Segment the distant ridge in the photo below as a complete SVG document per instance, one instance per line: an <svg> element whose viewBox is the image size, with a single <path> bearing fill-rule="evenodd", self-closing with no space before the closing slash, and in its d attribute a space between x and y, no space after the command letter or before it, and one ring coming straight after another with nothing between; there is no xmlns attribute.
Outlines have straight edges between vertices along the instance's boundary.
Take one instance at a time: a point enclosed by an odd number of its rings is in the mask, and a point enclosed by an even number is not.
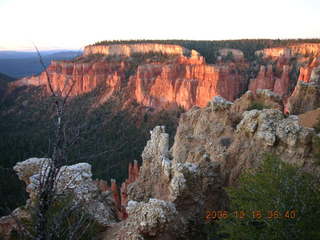
<svg viewBox="0 0 320 240"><path fill-rule="evenodd" d="M16 80L16 79L5 74L0 72L0 81L3 81L8 82Z"/></svg>
<svg viewBox="0 0 320 240"><path fill-rule="evenodd" d="M0 72L4 73L8 75L16 78L20 78L33 75L37 75L43 70L36 52L30 52L8 51L0 51ZM42 51L40 52L42 56L44 62L47 67L50 64L52 60L69 60L74 58L82 54L82 51L75 51L65 50L63 51L51 50L49 51Z"/></svg>
<svg viewBox="0 0 320 240"><path fill-rule="evenodd" d="M254 56L255 51L261 50L267 48L281 47L285 47L293 44L304 43L320 43L320 39L316 38L317 39L251 39L229 40L181 40L177 39L161 40L149 40L145 39L139 40L109 40L97 42L89 46L105 45L124 44L149 43L169 44L178 45L191 50L193 49L199 52L205 58L208 63L214 63L216 59L217 55L219 49L223 48L227 48L238 49L242 51L246 59L251 60Z"/></svg>

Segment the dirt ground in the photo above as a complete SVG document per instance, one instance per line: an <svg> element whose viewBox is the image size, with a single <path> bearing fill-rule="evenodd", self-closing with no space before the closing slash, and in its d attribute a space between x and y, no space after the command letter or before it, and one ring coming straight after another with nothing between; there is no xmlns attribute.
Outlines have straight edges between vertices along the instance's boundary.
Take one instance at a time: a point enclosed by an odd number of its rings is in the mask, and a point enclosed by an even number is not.
<svg viewBox="0 0 320 240"><path fill-rule="evenodd" d="M299 118L299 122L302 126L307 127L314 127L316 123L320 121L320 108L317 109L312 111L310 111L305 113L298 116Z"/></svg>

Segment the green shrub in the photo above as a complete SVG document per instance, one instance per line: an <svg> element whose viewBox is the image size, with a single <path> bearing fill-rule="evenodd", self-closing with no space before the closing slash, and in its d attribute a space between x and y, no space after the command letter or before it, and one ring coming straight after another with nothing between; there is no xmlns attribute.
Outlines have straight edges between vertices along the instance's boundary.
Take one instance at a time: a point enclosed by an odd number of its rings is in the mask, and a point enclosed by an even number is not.
<svg viewBox="0 0 320 240"><path fill-rule="evenodd" d="M227 218L219 220L220 233L228 234L226 239L239 240L251 239L285 240L304 239L313 240L320 239L320 195L319 186L315 177L302 171L296 167L283 162L275 156L268 155L265 160L256 171L248 171L240 176L238 187L232 187L226 188L230 198L230 207Z"/></svg>
<svg viewBox="0 0 320 240"><path fill-rule="evenodd" d="M270 107L259 102L253 102L248 108L247 110L249 111L252 110L257 109L255 110L260 110L269 108Z"/></svg>
<svg viewBox="0 0 320 240"><path fill-rule="evenodd" d="M313 138L313 156L315 159L317 165L320 165L320 137L317 136Z"/></svg>
<svg viewBox="0 0 320 240"><path fill-rule="evenodd" d="M55 200L52 205L49 209L46 215L47 227L45 231L46 239L53 239L66 240L73 239L86 240L97 239L98 234L104 230L101 226L96 223L84 210L84 206L78 205L80 206L75 205L73 201L73 197L70 193L65 195L59 195ZM37 203L34 207L30 207L26 209L30 214L31 218L25 219L20 219L18 223L26 229L29 234L22 234L15 231L11 232L10 240L19 239L25 240L29 240L33 239L36 234L36 227L38 216L37 207L36 209Z"/></svg>

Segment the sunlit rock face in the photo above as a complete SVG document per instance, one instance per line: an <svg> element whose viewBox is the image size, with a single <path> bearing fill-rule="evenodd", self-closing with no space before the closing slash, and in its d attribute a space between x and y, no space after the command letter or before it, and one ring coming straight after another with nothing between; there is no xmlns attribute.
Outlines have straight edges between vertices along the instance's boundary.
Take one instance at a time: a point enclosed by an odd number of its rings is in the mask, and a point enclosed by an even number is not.
<svg viewBox="0 0 320 240"><path fill-rule="evenodd" d="M173 64L169 65L153 64L147 65L139 66L136 74L131 80L135 85L135 94L137 101L144 105L153 107L169 103L176 103L186 109L188 109L195 105L203 107L214 96L220 95L229 100L234 100L244 89L245 78L240 74L235 71L235 67L231 66L223 66L200 64Z"/></svg>
<svg viewBox="0 0 320 240"><path fill-rule="evenodd" d="M214 65L206 64L205 60L197 51L187 49L174 45L152 44L131 44L120 46L115 45L105 46L89 46L82 59L78 61L53 61L46 71L37 76L27 77L19 80L11 84L12 87L27 85L46 85L49 92L48 78L52 86L53 90L59 92L63 95L68 94L68 90L73 86L70 96L75 96L90 92L97 88L105 88L101 102L108 100L117 93L128 95L126 102L137 102L144 106L151 107L157 109L163 109L169 106L179 106L188 109L195 105L203 107L213 97L219 95L229 100L233 100L239 96L246 90L247 85L247 81L243 73L242 74L237 63L229 63ZM147 53L150 52L156 52L166 54L167 58L160 60L147 60L139 62L133 57L127 57L134 53ZM90 55L95 47L106 56L98 56ZM108 51L119 55L110 57ZM107 49L104 53L101 49Z"/></svg>
<svg viewBox="0 0 320 240"><path fill-rule="evenodd" d="M300 72L298 80L300 81L307 82L313 81L317 74L317 67L319 70L320 62L320 57L314 57L312 61L309 64L308 62L304 64L300 67ZM313 79L311 79L312 75L313 72Z"/></svg>
<svg viewBox="0 0 320 240"><path fill-rule="evenodd" d="M112 93L121 83L121 78L124 78L124 74L125 67L124 63L120 62L115 63L101 62L77 63L53 61L47 70L48 76L47 76L46 72L42 72L39 76L25 77L13 83L12 86L35 85L35 86L42 85L46 85L49 92L48 79L50 81L54 91L59 92L63 95L66 95L71 87L73 86L71 94L73 96L83 94L91 91L101 84L108 87Z"/></svg>
<svg viewBox="0 0 320 240"><path fill-rule="evenodd" d="M266 89L273 90L275 81L275 78L273 72L272 65L268 65L268 66L261 65L260 68L260 70L256 78L250 81L249 90L254 91L258 89Z"/></svg>
<svg viewBox="0 0 320 240"><path fill-rule="evenodd" d="M188 55L191 51L185 48L178 45L166 44L146 43L142 43L144 44L120 44L106 45L90 46L86 46L84 50L84 55L100 54L107 55L118 55L131 56L132 54L139 53L144 54L152 52L167 54Z"/></svg>
<svg viewBox="0 0 320 240"><path fill-rule="evenodd" d="M261 55L264 57L279 58L277 57L283 56L287 57L292 56L298 54L302 55L311 54L315 54L315 55L320 53L320 44L318 43L302 43L300 44L294 44L287 47L283 47L267 48L262 50L256 51L255 55Z"/></svg>
<svg viewBox="0 0 320 240"><path fill-rule="evenodd" d="M204 58L197 51L187 49L177 45L145 43L147 44L124 44L87 46L83 56L73 61L53 61L46 71L37 76L27 77L11 83L11 87L27 85L46 85L49 92L48 79L50 80L53 90L64 95L68 94L68 90L73 86L70 96L77 96L97 89L101 89L97 105L105 102L113 96L122 96L122 106L128 106L134 102L138 103L142 106L159 110L179 106L187 110L195 106L205 107L208 102L215 96L220 96L232 102L248 90L255 92L260 89L268 89L283 97L284 104L288 104L288 99L293 93L298 80L306 83L314 82L317 77L317 70L320 64L319 53L319 44L296 44L288 47L264 49L256 52L256 56L262 56L262 63L258 64L254 74L249 77L248 72L252 71L243 56L242 52L236 49L224 48L219 50L220 57L227 56L231 52L235 61L226 61L222 58L215 64L207 64ZM285 108L288 112L289 105Z"/></svg>
<svg viewBox="0 0 320 240"><path fill-rule="evenodd" d="M261 65L260 70L256 78L255 79L251 79L249 86L249 90L254 91L258 90L259 89L267 89L273 91L278 94L282 96L288 95L289 91L290 81L289 74L290 70L290 66L284 64L281 68L282 73L280 77L275 76L273 69L273 67L271 64L267 66Z"/></svg>
<svg viewBox="0 0 320 240"><path fill-rule="evenodd" d="M255 52L255 54L261 58L264 64L260 65L260 69L255 79L250 79L249 90L254 91L258 89L269 89L284 97L284 101L287 102L287 98L292 94L294 89L297 84L297 80L306 83L313 82L317 75L316 70L320 63L320 44L296 44L285 47L269 48L261 50Z"/></svg>

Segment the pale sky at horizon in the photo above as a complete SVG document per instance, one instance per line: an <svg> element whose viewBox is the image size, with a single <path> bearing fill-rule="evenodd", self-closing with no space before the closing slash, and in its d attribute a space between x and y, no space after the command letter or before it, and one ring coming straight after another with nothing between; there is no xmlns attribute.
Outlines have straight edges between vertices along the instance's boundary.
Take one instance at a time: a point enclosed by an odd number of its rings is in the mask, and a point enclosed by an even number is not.
<svg viewBox="0 0 320 240"><path fill-rule="evenodd" d="M92 43L103 40L134 39L178 39L211 40L257 38L320 38L320 0L270 0L266 1L252 0L199 0L195 1L167 0L158 1L146 0L92 0L88 1L78 0L0 0L0 21L1 25L0 50L28 50L33 49L33 43L43 50L48 49L78 49Z"/></svg>

